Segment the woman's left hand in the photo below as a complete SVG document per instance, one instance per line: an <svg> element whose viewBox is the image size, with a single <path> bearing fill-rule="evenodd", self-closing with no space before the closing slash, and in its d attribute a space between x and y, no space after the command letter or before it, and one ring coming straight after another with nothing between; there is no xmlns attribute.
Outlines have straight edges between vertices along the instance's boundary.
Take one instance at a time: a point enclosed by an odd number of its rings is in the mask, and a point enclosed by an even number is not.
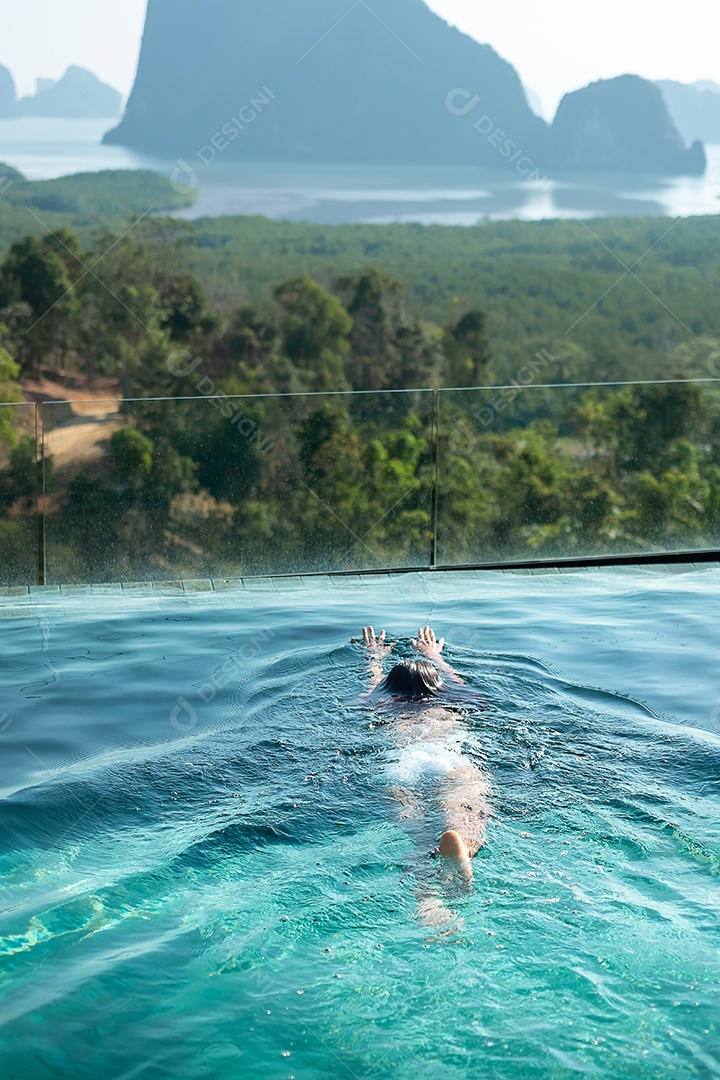
<svg viewBox="0 0 720 1080"><path fill-rule="evenodd" d="M433 629L428 625L419 628L417 639L412 639L412 644L415 649L430 658L436 661L440 661L445 642L444 636L437 640Z"/></svg>

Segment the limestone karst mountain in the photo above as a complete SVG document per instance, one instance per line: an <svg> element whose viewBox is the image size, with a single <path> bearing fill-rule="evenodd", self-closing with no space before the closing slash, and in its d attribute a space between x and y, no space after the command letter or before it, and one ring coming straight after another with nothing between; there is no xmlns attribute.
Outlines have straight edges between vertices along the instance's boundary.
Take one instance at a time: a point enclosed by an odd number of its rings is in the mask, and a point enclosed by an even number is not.
<svg viewBox="0 0 720 1080"><path fill-rule="evenodd" d="M679 134L660 90L655 84L634 75L625 75L614 79L599 81L563 97L552 127L553 161L556 168L577 171L651 172L664 175L699 174L705 172L706 162L703 146L698 142L688 149Z"/></svg>
<svg viewBox="0 0 720 1080"><path fill-rule="evenodd" d="M481 45L444 22L420 0L360 0L352 7L347 0L233 0L150 0L136 81L121 125L105 137L110 142L190 157L204 147L221 146L229 158L287 161L503 165L498 149L474 125L484 116L489 117L482 126L501 130L529 158L540 157L547 138L547 125L530 110L517 72L488 46Z"/></svg>
<svg viewBox="0 0 720 1080"><path fill-rule="evenodd" d="M0 65L0 118L13 115L15 111L16 99L16 89L13 77L8 69Z"/></svg>
<svg viewBox="0 0 720 1080"><path fill-rule="evenodd" d="M38 80L38 92L34 95L21 98L17 103L15 115L73 118L87 117L110 118L120 114L122 95L110 86L102 82L91 72L76 66L70 66L60 80L53 82L49 80Z"/></svg>
<svg viewBox="0 0 720 1080"><path fill-rule="evenodd" d="M226 160L324 163L466 165L499 169L513 167L526 176L564 169L612 170L670 174L701 171L704 165L703 147L685 148L656 86L633 75L596 84L563 99L554 129L530 109L518 73L493 50L448 25L421 0L265 0L150 0L135 85L120 124L105 135L105 141L153 153L209 163L222 154Z"/></svg>
<svg viewBox="0 0 720 1080"><path fill-rule="evenodd" d="M668 80L663 80L657 82L665 98L674 121L683 138L687 141L700 140L711 143L720 143L720 85L705 80L690 85Z"/></svg>

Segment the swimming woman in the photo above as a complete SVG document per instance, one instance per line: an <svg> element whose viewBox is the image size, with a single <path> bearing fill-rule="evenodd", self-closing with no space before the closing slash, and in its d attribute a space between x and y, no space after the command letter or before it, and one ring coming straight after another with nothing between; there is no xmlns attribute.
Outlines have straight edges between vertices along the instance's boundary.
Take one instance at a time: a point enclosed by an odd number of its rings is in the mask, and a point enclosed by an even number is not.
<svg viewBox="0 0 720 1080"><path fill-rule="evenodd" d="M440 777L439 801L443 811L445 827L439 842L439 853L455 864L467 880L472 880L472 858L484 843L490 810L487 800L489 789L488 779L468 758L458 751L458 745L467 729L458 710L436 703L447 681L463 685L464 681L443 656L444 638L437 639L429 625L419 629L417 639L412 639L413 648L426 658L400 661L385 676L382 663L394 646L387 642L385 629L376 637L373 626L362 629L362 643L369 654L370 686L365 696L369 697L377 691L388 695L397 705L391 724L396 743L403 748L414 747L418 754L424 754L433 774ZM412 807L417 798L411 790L396 789L396 796L404 805Z"/></svg>

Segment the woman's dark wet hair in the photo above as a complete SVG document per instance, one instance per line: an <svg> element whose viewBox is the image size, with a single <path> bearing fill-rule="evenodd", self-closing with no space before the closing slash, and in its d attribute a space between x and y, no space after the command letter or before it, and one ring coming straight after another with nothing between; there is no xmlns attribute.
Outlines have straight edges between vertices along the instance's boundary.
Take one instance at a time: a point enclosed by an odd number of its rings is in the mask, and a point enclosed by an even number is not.
<svg viewBox="0 0 720 1080"><path fill-rule="evenodd" d="M434 665L426 660L410 660L397 663L389 673L381 685L381 689L400 697L416 700L436 695L442 685L443 681Z"/></svg>

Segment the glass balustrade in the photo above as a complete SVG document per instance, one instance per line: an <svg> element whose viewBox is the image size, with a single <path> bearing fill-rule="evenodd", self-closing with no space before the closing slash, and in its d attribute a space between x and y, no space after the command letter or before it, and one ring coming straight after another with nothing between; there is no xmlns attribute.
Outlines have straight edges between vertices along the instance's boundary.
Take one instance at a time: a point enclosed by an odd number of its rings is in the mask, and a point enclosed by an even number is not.
<svg viewBox="0 0 720 1080"><path fill-rule="evenodd" d="M432 428L433 394L416 392L266 396L247 398L210 397L94 403L80 414L77 405L44 404L46 476L51 474L56 493L46 515L46 579L50 583L138 581L297 573L428 565L431 542Z"/></svg>
<svg viewBox="0 0 720 1080"><path fill-rule="evenodd" d="M520 387L440 391L439 396L436 558L440 565L477 564L716 549L720 541L720 387L716 380L651 383Z"/></svg>
<svg viewBox="0 0 720 1080"><path fill-rule="evenodd" d="M41 454L37 425L37 410L34 403L0 404L0 585L5 586L37 584L42 575L39 569L40 562L39 501L42 485L39 462Z"/></svg>
<svg viewBox="0 0 720 1080"><path fill-rule="evenodd" d="M459 390L181 398L0 405L0 585L123 582L526 562L717 549L720 545L720 380L676 381L657 383L507 387Z"/></svg>

